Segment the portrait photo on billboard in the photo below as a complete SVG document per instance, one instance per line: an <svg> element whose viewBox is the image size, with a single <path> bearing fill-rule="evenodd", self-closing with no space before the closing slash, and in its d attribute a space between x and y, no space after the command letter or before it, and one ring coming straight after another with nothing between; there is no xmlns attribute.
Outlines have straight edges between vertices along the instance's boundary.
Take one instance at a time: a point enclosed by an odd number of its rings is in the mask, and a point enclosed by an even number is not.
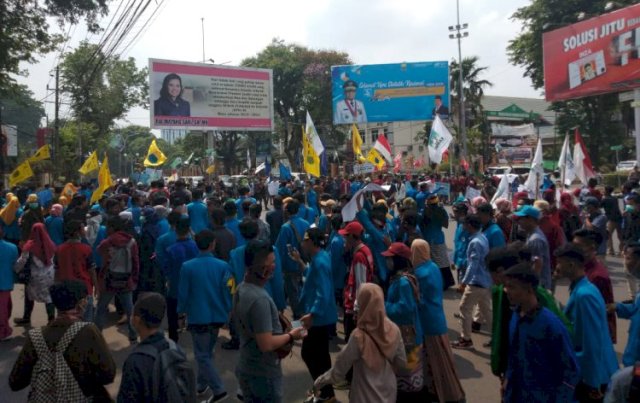
<svg viewBox="0 0 640 403"><path fill-rule="evenodd" d="M601 94L625 91L639 87L638 72L640 68L640 4L637 4L551 31L543 33L543 55L545 91L547 101L557 101Z"/></svg>
<svg viewBox="0 0 640 403"><path fill-rule="evenodd" d="M425 62L366 65L331 66L332 82L333 118L334 124L343 124L398 121L431 120L438 114L443 119L448 118L449 92L448 82L449 68L447 61Z"/></svg>
<svg viewBox="0 0 640 403"><path fill-rule="evenodd" d="M157 129L228 130L272 131L274 126L273 121L273 95L272 70L226 66L198 63L150 59L149 64L150 79L149 83L151 127Z"/></svg>

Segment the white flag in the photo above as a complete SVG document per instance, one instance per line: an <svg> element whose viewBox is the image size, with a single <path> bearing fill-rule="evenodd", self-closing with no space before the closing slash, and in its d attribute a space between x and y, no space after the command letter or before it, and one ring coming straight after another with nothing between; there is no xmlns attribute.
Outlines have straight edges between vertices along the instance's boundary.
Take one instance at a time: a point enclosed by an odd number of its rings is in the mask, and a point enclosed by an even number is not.
<svg viewBox="0 0 640 403"><path fill-rule="evenodd" d="M447 150L452 140L452 136L438 115L436 115L431 128L428 147L430 161L433 163L439 164L442 160L443 153Z"/></svg>
<svg viewBox="0 0 640 403"><path fill-rule="evenodd" d="M491 204L496 208L495 201L500 198L508 198L509 190L510 189L509 178L510 168L504 172L497 189L494 195L491 200Z"/></svg>
<svg viewBox="0 0 640 403"><path fill-rule="evenodd" d="M569 135L567 134L564 141L558 162L558 168L560 169L561 175L565 175L564 176L565 185L570 186L572 182L576 176L575 167L571 153Z"/></svg>
<svg viewBox="0 0 640 403"><path fill-rule="evenodd" d="M251 163L250 152L249 148L247 148L246 153L247 168L248 167L250 169L252 164Z"/></svg>
<svg viewBox="0 0 640 403"><path fill-rule="evenodd" d="M528 192L535 195L538 191L540 186L544 179L543 156L541 139L539 139L534 157L528 177L524 185Z"/></svg>
<svg viewBox="0 0 640 403"><path fill-rule="evenodd" d="M322 155L325 149L315 127L310 115L307 110L305 132L309 139L315 151L318 156Z"/></svg>
<svg viewBox="0 0 640 403"><path fill-rule="evenodd" d="M256 167L255 172L255 174L257 174L261 171L265 169L266 169L266 162L264 162L262 163Z"/></svg>
<svg viewBox="0 0 640 403"><path fill-rule="evenodd" d="M355 220L357 212L361 210L364 202L365 192L384 191L389 191L389 186L384 187L373 183L368 184L368 185L356 192L349 202L344 206L341 212L344 223Z"/></svg>

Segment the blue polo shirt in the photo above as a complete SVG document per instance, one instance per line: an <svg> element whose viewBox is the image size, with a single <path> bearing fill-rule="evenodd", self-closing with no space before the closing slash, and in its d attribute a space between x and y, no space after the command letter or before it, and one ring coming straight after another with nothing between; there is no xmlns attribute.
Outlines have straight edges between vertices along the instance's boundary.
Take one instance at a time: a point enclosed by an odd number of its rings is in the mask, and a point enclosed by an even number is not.
<svg viewBox="0 0 640 403"><path fill-rule="evenodd" d="M14 274L13 267L18 257L18 248L13 244L4 240L0 240L0 291L9 291L13 290L14 284Z"/></svg>

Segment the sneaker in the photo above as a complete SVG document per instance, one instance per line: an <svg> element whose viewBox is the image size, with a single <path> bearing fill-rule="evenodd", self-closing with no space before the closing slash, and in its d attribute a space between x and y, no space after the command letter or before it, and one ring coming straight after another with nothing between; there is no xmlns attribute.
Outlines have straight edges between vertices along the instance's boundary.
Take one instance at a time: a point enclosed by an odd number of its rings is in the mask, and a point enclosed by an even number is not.
<svg viewBox="0 0 640 403"><path fill-rule="evenodd" d="M242 389L238 388L236 394L236 396L237 400L242 401L244 401Z"/></svg>
<svg viewBox="0 0 640 403"><path fill-rule="evenodd" d="M205 401L207 403L221 402L227 399L228 397L228 393L226 392L222 392L222 393L215 395L214 395Z"/></svg>
<svg viewBox="0 0 640 403"><path fill-rule="evenodd" d="M22 318L14 318L13 320L14 324L19 325L25 326L29 326L30 324L30 319Z"/></svg>
<svg viewBox="0 0 640 403"><path fill-rule="evenodd" d="M229 340L221 345L222 348L226 350L239 350L239 341Z"/></svg>
<svg viewBox="0 0 640 403"><path fill-rule="evenodd" d="M480 332L482 325L480 322L475 322L475 320L472 324L471 329L472 327L472 333L480 333Z"/></svg>
<svg viewBox="0 0 640 403"><path fill-rule="evenodd" d="M199 395L203 395L207 393L210 389L211 388L207 385L202 389L198 388L197 390L197 394Z"/></svg>
<svg viewBox="0 0 640 403"><path fill-rule="evenodd" d="M462 317L461 313L457 312L453 314L454 318L458 319L462 319Z"/></svg>
<svg viewBox="0 0 640 403"><path fill-rule="evenodd" d="M350 382L346 380L343 380L333 385L333 388L336 390L349 390L351 386Z"/></svg>
<svg viewBox="0 0 640 403"><path fill-rule="evenodd" d="M473 344L472 340L468 339L459 338L459 339L453 342L451 342L451 347L457 349L473 349Z"/></svg>

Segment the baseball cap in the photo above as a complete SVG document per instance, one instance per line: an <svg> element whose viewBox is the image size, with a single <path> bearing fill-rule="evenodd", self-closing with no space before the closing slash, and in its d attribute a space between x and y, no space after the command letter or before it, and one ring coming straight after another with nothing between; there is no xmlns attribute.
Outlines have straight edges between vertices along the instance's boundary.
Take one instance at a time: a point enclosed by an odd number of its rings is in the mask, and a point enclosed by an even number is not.
<svg viewBox="0 0 640 403"><path fill-rule="evenodd" d="M588 197L584 199L584 205L586 206L590 206L598 208L600 207L600 203L597 198L593 197Z"/></svg>
<svg viewBox="0 0 640 403"><path fill-rule="evenodd" d="M533 218L537 220L540 218L540 210L532 206L526 205L519 210L515 213L513 214L519 217L529 217Z"/></svg>
<svg viewBox="0 0 640 403"><path fill-rule="evenodd" d="M381 252L381 256L390 257L397 255L405 258L409 260L411 259L411 252L410 248L405 245L404 243L400 242L393 242L386 251Z"/></svg>
<svg viewBox="0 0 640 403"><path fill-rule="evenodd" d="M339 230L339 234L344 236L347 235L358 235L358 236L362 235L362 234L364 230L363 226L358 222L357 221L353 221L348 224L343 229Z"/></svg>

